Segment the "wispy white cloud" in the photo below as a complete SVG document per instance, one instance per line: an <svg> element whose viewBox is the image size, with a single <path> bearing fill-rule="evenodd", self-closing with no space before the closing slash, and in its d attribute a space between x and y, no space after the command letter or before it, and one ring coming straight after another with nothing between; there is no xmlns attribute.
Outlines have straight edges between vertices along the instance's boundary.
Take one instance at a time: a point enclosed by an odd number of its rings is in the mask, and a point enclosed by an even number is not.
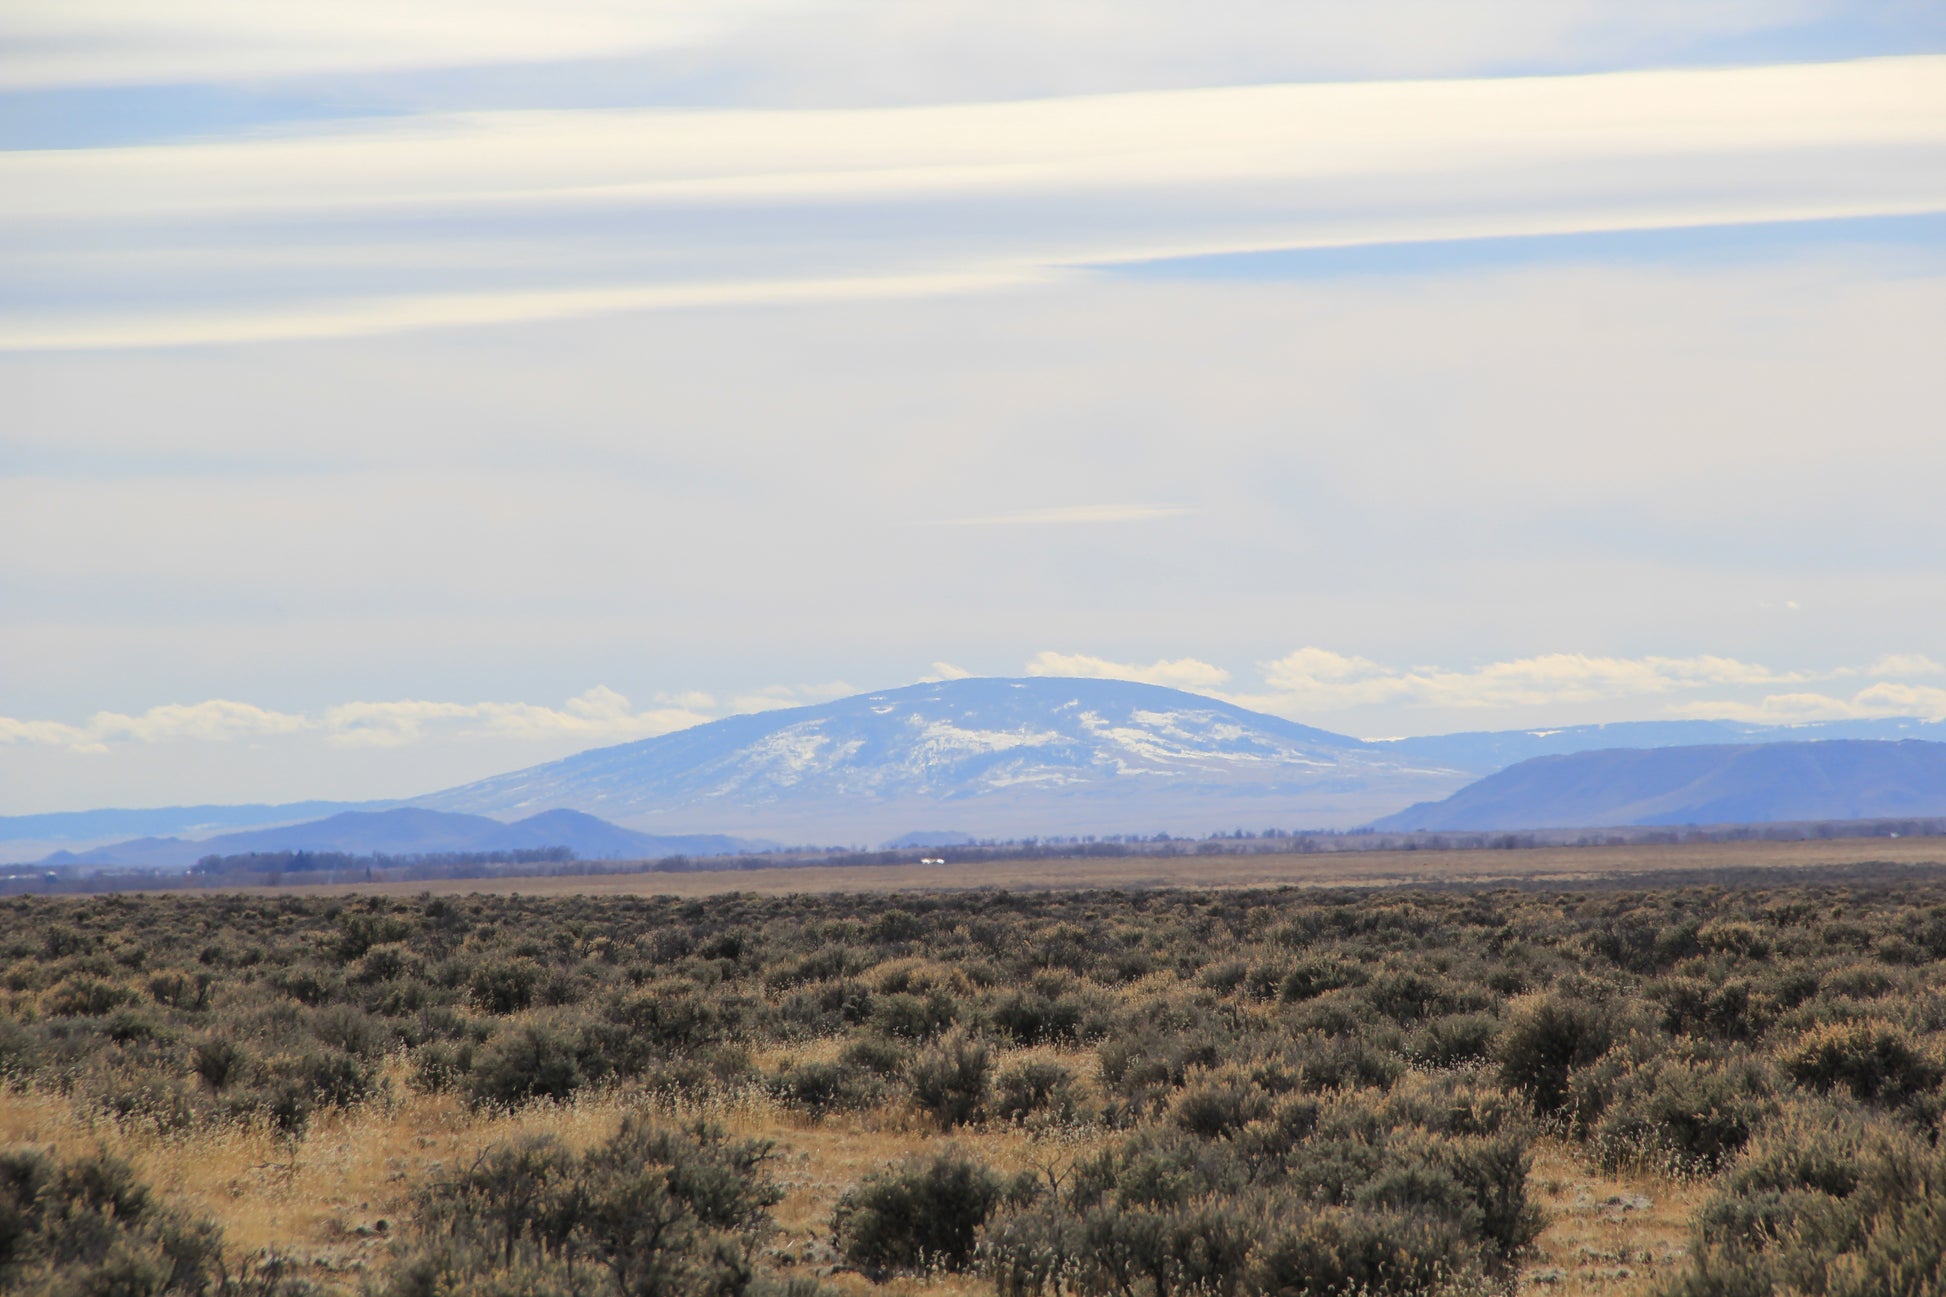
<svg viewBox="0 0 1946 1297"><path fill-rule="evenodd" d="M1630 698L1712 686L1743 687L1803 682L1814 677L1717 656L1628 658L1562 653L1496 662L1469 669L1433 667L1400 668L1309 646L1263 665L1268 695L1257 701L1280 711L1326 711L1384 705L1439 708L1513 708Z"/></svg>
<svg viewBox="0 0 1946 1297"><path fill-rule="evenodd" d="M856 686L839 681L818 684L778 685L769 686L737 696L730 701L729 711L742 714L815 704L858 693Z"/></svg>
<svg viewBox="0 0 1946 1297"><path fill-rule="evenodd" d="M422 742L440 734L463 738L488 736L532 740L584 739L592 742L654 736L709 720L708 715L683 704L636 712L625 695L598 686L556 708L524 703L458 703L424 700L360 701L334 705L315 715L280 712L230 700L211 700L195 704L158 706L134 716L102 711L81 724L0 717L0 743L30 744L98 754L116 745L190 741L215 742L309 733L336 747L397 747Z"/></svg>
<svg viewBox="0 0 1946 1297"><path fill-rule="evenodd" d="M1023 526L1110 523L1141 521L1179 516L1195 512L1186 506L1133 504L1119 505L1108 504L1051 507L1007 514L938 520L937 525L962 526Z"/></svg>
<svg viewBox="0 0 1946 1297"><path fill-rule="evenodd" d="M660 692L654 695L655 701L669 707L692 711L703 712L714 710L717 704L714 696L706 692L695 690Z"/></svg>
<svg viewBox="0 0 1946 1297"><path fill-rule="evenodd" d="M64 748L79 752L104 752L115 742L159 743L180 740L214 741L292 733L310 726L306 718L231 700L210 700L198 703L160 705L136 715L102 711L78 725L49 721L26 721L0 715L0 743L24 743Z"/></svg>
<svg viewBox="0 0 1946 1297"><path fill-rule="evenodd" d="M1883 656L1865 669L1864 674L1877 678L1890 680L1918 678L1946 674L1946 666L1923 654L1911 653L1896 653Z"/></svg>
<svg viewBox="0 0 1946 1297"><path fill-rule="evenodd" d="M429 726L439 722L463 722L462 734L532 740L583 739L590 741L615 741L654 736L700 723L709 717L686 706L667 706L636 712L626 695L600 685L555 708L525 703L492 702L461 704L413 700L389 702L343 704L326 709L321 720L333 745L389 747L419 742L429 737Z"/></svg>
<svg viewBox="0 0 1946 1297"><path fill-rule="evenodd" d="M1026 665L1027 674L1034 676L1079 677L1127 680L1193 691L1209 692L1221 688L1230 678L1230 671L1194 658L1157 661L1149 664L1127 663L1087 655L1042 651Z"/></svg>
<svg viewBox="0 0 1946 1297"><path fill-rule="evenodd" d="M42 150L0 154L1 226L37 258L66 265L65 298L0 315L0 348L134 347L338 336L654 309L970 291L1039 281L1060 270L1183 255L1946 211L1946 58L1915 57L1833 64L1463 81L1274 85L848 112L697 111L499 112L366 124L338 133L114 150ZM319 244L327 236L341 243L438 240L441 255L405 286L397 272ZM628 236L587 234L590 212L629 213ZM492 216L495 235L472 244L441 221ZM317 268L329 263L343 299L317 299Z"/></svg>
<svg viewBox="0 0 1946 1297"><path fill-rule="evenodd" d="M1028 674L1125 679L1207 693L1250 708L1300 719L1353 710L1387 708L1401 711L1520 712L1535 708L1664 699L1660 714L1788 724L1811 720L1898 717L1946 718L1946 688L1906 683L1909 678L1946 673L1946 669L1924 655L1896 653L1883 656L1866 667L1840 667L1819 671L1783 671L1721 655L1624 657L1561 653L1491 662L1476 667L1394 666L1313 646L1262 664L1263 689L1232 690L1229 670L1192 657L1140 665L1081 654L1041 652L1027 665ZM1876 682L1848 696L1794 689L1750 699L1751 690L1863 676Z"/></svg>
<svg viewBox="0 0 1946 1297"><path fill-rule="evenodd" d="M1933 721L1946 720L1946 688L1883 681L1847 696L1809 691L1765 695L1759 701L1691 702L1672 709L1679 714L1771 724L1794 724L1818 721L1912 717Z"/></svg>
<svg viewBox="0 0 1946 1297"><path fill-rule="evenodd" d="M747 0L712 0L707 4L657 0L622 5L601 0L416 0L408 8L383 0L179 0L163 6L130 0L65 0L62 4L10 6L0 24L0 85L17 87L214 80L259 82L276 77L614 56L618 53L691 46L725 34L757 14L786 6Z"/></svg>
<svg viewBox="0 0 1946 1297"><path fill-rule="evenodd" d="M893 274L830 279L775 279L511 292L379 295L349 300L293 300L268 309L248 307L126 314L61 321L9 321L0 315L0 351L59 351L194 346L376 336L405 331L572 319L635 311L881 300L1004 290L1047 281L1053 272L1027 267L991 267L936 274Z"/></svg>
<svg viewBox="0 0 1946 1297"><path fill-rule="evenodd" d="M1575 179L1563 175L1544 195L1514 181L1530 166L1571 162L1590 173L1597 191L1640 212L1643 200L1683 195L1617 164L1659 157L1672 161L1777 151L1882 149L1940 144L1943 56L1918 56L1839 63L1473 80L1251 86L864 111L677 111L491 112L355 123L339 132L123 149L21 152L0 159L11 196L6 221L287 214L348 215L582 206L761 204L967 198L976 195L1122 193L1133 187L1391 177L1437 178L1442 193L1464 174L1466 204L1447 203L1442 223L1495 210L1566 212L1576 205ZM1222 200L1247 196L1231 189L1172 217L1208 223ZM1074 255L1143 255L1143 249L1101 244L1099 233ZM1941 187L1918 182L1912 193L1937 202ZM1388 226L1398 206L1365 214ZM1772 188L1755 196L1774 207L1781 195ZM1429 194L1409 194L1415 215ZM1399 237L1389 226L1369 240Z"/></svg>
<svg viewBox="0 0 1946 1297"><path fill-rule="evenodd" d="M381 0L176 0L163 6L134 0L65 0L10 6L0 22L0 84L43 85L262 81L278 77L674 54L737 93L856 102L929 96L952 100L1136 86L1443 73L1471 68L1666 53L1692 41L1722 42L1843 12L1833 0L1554 0L1380 0L1352 6L1328 0L1230 0L1218 8L1183 0L931 0L921 7L857 0L419 0L406 8ZM571 66L556 73L568 82L589 72Z"/></svg>
<svg viewBox="0 0 1946 1297"><path fill-rule="evenodd" d="M1946 688L1912 681L1946 673L1946 667L1921 654L1889 653L1865 667L1840 667L1822 671L1780 671L1721 655L1624 657L1554 653L1466 668L1393 668L1370 659L1309 646L1263 665L1262 690L1233 690L1230 670L1192 656L1144 663L1053 651L1038 652L1024 667L1027 675L1131 680L1211 695L1251 708L1301 719L1360 708L1491 712L1661 697L1663 715L1788 724L1827 720L1903 717L1946 720ZM537 744L620 742L674 732L725 714L746 714L825 702L860 692L848 682L766 686L720 702L702 691L657 694L655 706L639 710L620 692L599 685L556 707L522 702L455 702L419 699L346 702L311 713L283 712L233 700L161 705L136 714L102 711L79 723L0 716L0 744L58 749L83 755L187 742L211 744L303 735L337 749L394 749L436 741L510 740ZM1872 682L1851 692L1792 687L1749 697L1751 690L1862 677ZM928 682L968 678L967 670L942 660L922 677Z"/></svg>

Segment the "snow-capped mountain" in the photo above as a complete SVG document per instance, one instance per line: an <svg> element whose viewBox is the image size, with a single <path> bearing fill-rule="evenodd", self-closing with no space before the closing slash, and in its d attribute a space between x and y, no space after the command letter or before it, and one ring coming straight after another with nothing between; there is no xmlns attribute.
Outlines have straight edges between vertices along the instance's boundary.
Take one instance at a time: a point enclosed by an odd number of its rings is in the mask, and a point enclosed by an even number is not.
<svg viewBox="0 0 1946 1297"><path fill-rule="evenodd" d="M1899 718L1769 727L1729 721L1653 721L1361 741L1184 692L1115 680L1034 678L1017 680L972 679L892 689L816 706L728 718L662 737L599 750L407 801L126 809L0 817L0 861L36 861L55 848L75 854L131 837L205 839L216 833L307 823L323 813L413 806L514 820L551 810L584 811L655 835L727 834L787 843L932 845L985 837L1145 834L1199 835L1231 829L1355 827L1449 795L1476 778L1530 758L1589 750L1864 739L1946 741L1946 722Z"/></svg>
<svg viewBox="0 0 1946 1297"><path fill-rule="evenodd" d="M753 833L791 841L874 842L903 833L950 830L989 836L1210 832L1232 828L1349 826L1459 788L1466 774L1386 752L1370 744L1173 689L1104 679L961 679L876 692L814 706L733 717L665 736L593 751L416 799L421 806L505 817L566 806L645 830Z"/></svg>

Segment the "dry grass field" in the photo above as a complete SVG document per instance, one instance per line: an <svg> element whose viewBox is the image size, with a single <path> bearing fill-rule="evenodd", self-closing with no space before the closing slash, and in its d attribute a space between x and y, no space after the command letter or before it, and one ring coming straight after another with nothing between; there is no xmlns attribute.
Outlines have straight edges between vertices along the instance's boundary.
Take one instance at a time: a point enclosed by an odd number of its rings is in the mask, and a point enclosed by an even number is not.
<svg viewBox="0 0 1946 1297"><path fill-rule="evenodd" d="M740 892L772 896L799 893L862 893L993 888L1011 890L1117 888L1379 887L1564 882L1754 870L1799 871L1869 865L1946 867L1946 838L1868 838L1776 843L1744 842L1536 848L1515 850L1373 851L1335 853L1045 859L849 867L804 866L739 870L445 880L242 889L260 894L320 895L616 895L698 897Z"/></svg>
<svg viewBox="0 0 1946 1297"><path fill-rule="evenodd" d="M1935 843L1872 841L1367 855L1085 860L496 881L396 888L17 899L0 903L0 1287L46 1297L97 1292L208 1297L974 1297L1479 1297L1482 1293L1695 1297L1937 1295L1946 1264L1946 883L1928 881ZM651 1247L634 1217L659 1202L681 1226Z"/></svg>
<svg viewBox="0 0 1946 1297"><path fill-rule="evenodd" d="M79 1111L65 1097L17 1090L0 1091L0 1143L107 1152L127 1160L144 1180L166 1189L172 1201L219 1221L228 1240L243 1252L280 1255L299 1273L334 1287L356 1288L382 1267L398 1223L411 1213L411 1190L433 1171L458 1164L515 1134L548 1133L578 1150L610 1135L626 1112L646 1109L671 1122L708 1118L736 1134L774 1141L784 1189L768 1254L785 1272L826 1270L834 1259L829 1224L841 1192L875 1170L923 1152L941 1140L935 1128L909 1114L808 1118L764 1097L748 1095L714 1102L649 1102L613 1093L528 1106L516 1114L476 1112L455 1097L413 1095L398 1061L389 1068L392 1099L320 1122L291 1142L258 1128L168 1137L146 1126ZM1589 1166L1566 1141L1546 1140L1536 1146L1532 1176L1548 1224L1506 1286L1515 1291L1574 1297L1620 1297L1651 1292L1686 1259L1693 1214L1708 1190L1703 1181L1648 1174L1610 1175ZM1083 1128L1030 1134L1014 1126L995 1126L952 1137L992 1166L1008 1172L1063 1165L1104 1142L1109 1132ZM976 1275L899 1276L879 1284L840 1270L825 1281L840 1292L888 1297L991 1297L993 1284ZM1061 1059L1082 1073L1089 1060L1077 1054L1039 1050L1025 1053Z"/></svg>

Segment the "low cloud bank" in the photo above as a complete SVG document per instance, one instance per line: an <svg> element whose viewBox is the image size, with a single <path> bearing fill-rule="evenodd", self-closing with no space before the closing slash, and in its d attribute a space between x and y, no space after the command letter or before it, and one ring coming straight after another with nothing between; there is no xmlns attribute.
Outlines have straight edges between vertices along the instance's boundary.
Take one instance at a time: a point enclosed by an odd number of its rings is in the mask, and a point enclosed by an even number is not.
<svg viewBox="0 0 1946 1297"><path fill-rule="evenodd" d="M1786 671L1716 655L1623 657L1566 653L1546 654L1462 668L1431 666L1398 667L1309 645L1260 665L1262 689L1231 689L1232 671L1195 657L1129 663L1090 654L1042 651L1025 664L1025 675L1129 680L1215 696L1253 709L1304 721L1357 708L1508 710L1665 697L1664 715L1777 724L1911 716L1927 720L1946 720L1946 686L1923 682L1946 675L1946 666L1922 654L1890 653L1865 666ZM0 716L0 744L37 745L98 754L117 746L179 742L224 742L309 733L339 748L396 748L435 739L585 740L589 745L658 736L726 716L814 704L860 692L853 684L835 682L761 687L722 701L695 690L657 693L654 706L638 709L625 694L598 685L556 707L523 702L455 702L418 699L346 702L311 713L286 712L228 699L154 706L136 716L104 710L79 723ZM945 661L933 663L927 679L963 678L972 673ZM1724 690L1780 687L1757 698L1724 696Z"/></svg>

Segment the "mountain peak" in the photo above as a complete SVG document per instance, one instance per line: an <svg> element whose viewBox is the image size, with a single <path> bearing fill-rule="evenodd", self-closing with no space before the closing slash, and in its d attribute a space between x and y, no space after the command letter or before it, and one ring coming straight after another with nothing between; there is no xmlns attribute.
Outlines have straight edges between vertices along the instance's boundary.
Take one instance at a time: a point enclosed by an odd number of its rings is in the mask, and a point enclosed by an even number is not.
<svg viewBox="0 0 1946 1297"><path fill-rule="evenodd" d="M1213 830L1244 820L1258 827L1354 822L1360 806L1396 805L1419 789L1448 791L1461 781L1452 772L1416 770L1356 739L1258 713L1234 704L1161 686L1090 678L964 678L869 692L831 702L727 718L661 737L600 749L418 799L421 806L503 816L571 806L634 826L707 828L805 840L877 840L940 822L935 808L951 805L954 822L986 835ZM1152 794L1166 786L1174 795L1167 810L1156 807Z"/></svg>

